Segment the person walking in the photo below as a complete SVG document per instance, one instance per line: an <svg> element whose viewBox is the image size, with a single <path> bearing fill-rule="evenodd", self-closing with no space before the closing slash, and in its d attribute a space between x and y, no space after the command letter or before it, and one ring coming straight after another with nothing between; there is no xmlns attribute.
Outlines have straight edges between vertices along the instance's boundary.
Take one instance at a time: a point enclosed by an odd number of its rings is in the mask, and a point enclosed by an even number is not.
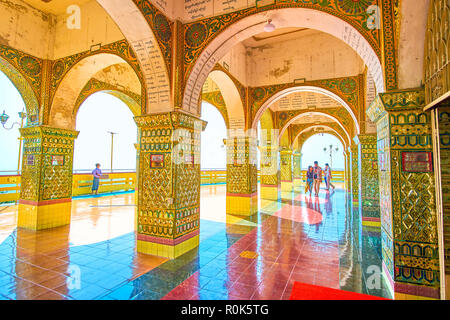
<svg viewBox="0 0 450 320"><path fill-rule="evenodd" d="M310 197L313 189L314 175L313 167L311 166L309 166L307 170L306 177L306 184L305 193L309 191Z"/></svg>
<svg viewBox="0 0 450 320"><path fill-rule="evenodd" d="M98 194L98 191L100 179L102 175L102 172L100 168L100 164L98 163L97 162L96 167L92 172L93 178L92 190L92 194Z"/></svg>
<svg viewBox="0 0 450 320"><path fill-rule="evenodd" d="M328 163L325 164L324 175L326 186L326 190L330 191L329 190L330 186L333 188L334 191L335 187L331 182L332 176L331 168L330 168Z"/></svg>
<svg viewBox="0 0 450 320"><path fill-rule="evenodd" d="M322 177L323 171L321 167L319 166L318 165L318 161L316 161L315 160L313 169L314 175L313 173L314 181L314 186L315 196L318 196L320 189L320 185L322 181Z"/></svg>

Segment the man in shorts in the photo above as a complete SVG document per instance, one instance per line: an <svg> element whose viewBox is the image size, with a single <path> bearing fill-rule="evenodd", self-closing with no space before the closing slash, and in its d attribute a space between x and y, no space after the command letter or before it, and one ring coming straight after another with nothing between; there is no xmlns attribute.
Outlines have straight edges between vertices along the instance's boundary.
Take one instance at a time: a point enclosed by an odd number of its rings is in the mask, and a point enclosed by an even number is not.
<svg viewBox="0 0 450 320"><path fill-rule="evenodd" d="M320 189L320 185L322 181L322 177L323 171L321 167L319 166L318 165L318 161L316 161L315 160L313 170L314 168L314 186L315 196L318 196Z"/></svg>

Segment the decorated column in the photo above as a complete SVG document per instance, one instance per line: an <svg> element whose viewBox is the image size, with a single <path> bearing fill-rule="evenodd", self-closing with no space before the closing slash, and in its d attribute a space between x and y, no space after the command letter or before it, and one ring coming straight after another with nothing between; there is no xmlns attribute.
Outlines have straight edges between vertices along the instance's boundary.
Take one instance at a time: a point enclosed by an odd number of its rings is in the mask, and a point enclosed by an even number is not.
<svg viewBox="0 0 450 320"><path fill-rule="evenodd" d="M261 198L267 200L273 200L277 201L281 197L280 176L280 171L278 170L279 164L279 149L278 145L269 145L271 144L259 147L261 154L260 160L261 162L260 185L261 189L260 194Z"/></svg>
<svg viewBox="0 0 450 320"><path fill-rule="evenodd" d="M350 153L350 161L351 167L350 165L351 181L351 191L352 207L357 210L359 203L359 185L360 181L359 176L359 166L358 162L359 158L359 148L357 143L353 142L349 149ZM355 140L358 141L356 137L355 136Z"/></svg>
<svg viewBox="0 0 450 320"><path fill-rule="evenodd" d="M200 138L202 130L206 128L206 123L196 117L178 112L163 113L134 117L140 132L140 151L138 185L137 226L137 248L138 252L170 258L175 258L198 246L199 242L200 184Z"/></svg>
<svg viewBox="0 0 450 320"><path fill-rule="evenodd" d="M23 152L21 186L18 215L17 227L35 230L39 230L52 228L70 224L71 216L72 188L73 156L74 142L79 132L69 130L44 126L36 126L19 129L24 140Z"/></svg>
<svg viewBox="0 0 450 320"><path fill-rule="evenodd" d="M435 184L432 160L432 147L430 115L423 112L424 102L424 89L413 89L379 94L372 103L367 112L372 121L377 124L378 168L380 200L381 230L383 272L396 299L423 298L440 298L439 265L437 219L435 197Z"/></svg>
<svg viewBox="0 0 450 320"><path fill-rule="evenodd" d="M284 192L291 192L293 187L293 178L292 161L293 163L292 157L293 153L291 149L290 149L285 148L280 151L280 164L281 186L281 191Z"/></svg>
<svg viewBox="0 0 450 320"><path fill-rule="evenodd" d="M301 161L302 155L300 152L296 151L294 151L293 154L293 173L294 187L296 187L301 186L302 182L302 178Z"/></svg>
<svg viewBox="0 0 450 320"><path fill-rule="evenodd" d="M450 299L450 98L434 106L430 113L432 118L433 142L433 150L435 174L436 197L439 233L439 241L443 244L440 248L441 256L444 256L444 261L441 261L441 284L445 283L445 287L441 287L441 299Z"/></svg>
<svg viewBox="0 0 450 320"><path fill-rule="evenodd" d="M229 137L226 142L227 150L227 181L226 210L227 214L231 214L249 216L257 213L258 206L257 189L257 174L256 157L257 147L255 138L247 136Z"/></svg>
<svg viewBox="0 0 450 320"><path fill-rule="evenodd" d="M358 135L359 145L359 175L360 179L359 188L359 205L360 215L362 218L362 224L371 227L380 227L379 199L378 168L377 164L378 160L377 151L377 139L376 134L363 134Z"/></svg>
<svg viewBox="0 0 450 320"><path fill-rule="evenodd" d="M345 168L345 181L344 185L347 192L351 192L351 156L350 149L345 151L344 150Z"/></svg>

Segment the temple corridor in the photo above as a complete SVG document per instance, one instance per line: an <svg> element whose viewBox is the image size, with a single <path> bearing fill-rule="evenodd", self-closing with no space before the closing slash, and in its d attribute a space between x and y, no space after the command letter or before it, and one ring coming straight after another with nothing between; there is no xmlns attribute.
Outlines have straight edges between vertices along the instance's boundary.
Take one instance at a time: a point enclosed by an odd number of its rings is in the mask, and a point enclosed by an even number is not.
<svg viewBox="0 0 450 320"><path fill-rule="evenodd" d="M16 300L52 299L97 300L246 300L449 300L450 289L450 0L12 0L0 0L0 261L0 298ZM320 183L322 190L306 194L305 187L316 188Z"/></svg>
<svg viewBox="0 0 450 320"><path fill-rule="evenodd" d="M225 185L201 186L201 197L202 212L200 226L200 246L173 260L137 253L135 246L134 217L134 193L94 197L81 197L73 201L71 225L36 232L16 228L16 216L17 206L0 207L0 299L205 299L209 300L226 299L289 299L294 281L390 298L383 281L378 289L370 289L366 286L368 275L367 268L373 265L381 269L380 240L368 230L358 230L358 216L349 210L346 193L341 187L330 193L322 189L319 198L305 196L299 187L292 193L283 193L280 201L263 200L256 215L246 218L225 214L225 207ZM74 272L79 272L79 283L74 283Z"/></svg>

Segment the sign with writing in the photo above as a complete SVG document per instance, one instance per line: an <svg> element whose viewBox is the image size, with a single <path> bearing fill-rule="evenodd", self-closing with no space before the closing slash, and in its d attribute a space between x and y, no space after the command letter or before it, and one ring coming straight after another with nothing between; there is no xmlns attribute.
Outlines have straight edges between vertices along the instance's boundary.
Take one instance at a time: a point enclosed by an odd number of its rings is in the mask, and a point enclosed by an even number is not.
<svg viewBox="0 0 450 320"><path fill-rule="evenodd" d="M64 156L62 155L53 155L51 159L51 162L52 166L63 166L64 164Z"/></svg>
<svg viewBox="0 0 450 320"><path fill-rule="evenodd" d="M153 168L160 168L164 167L164 155L162 154L152 154L150 157L150 167Z"/></svg>
<svg viewBox="0 0 450 320"><path fill-rule="evenodd" d="M27 155L26 160L26 164L29 166L33 166L35 163L35 156L33 155Z"/></svg>
<svg viewBox="0 0 450 320"><path fill-rule="evenodd" d="M405 172L433 172L433 161L431 152L402 152L402 170Z"/></svg>
<svg viewBox="0 0 450 320"><path fill-rule="evenodd" d="M372 169L377 170L378 170L378 161L377 160L373 160L372 163Z"/></svg>
<svg viewBox="0 0 450 320"><path fill-rule="evenodd" d="M185 155L185 164L189 165L194 166L194 155Z"/></svg>

